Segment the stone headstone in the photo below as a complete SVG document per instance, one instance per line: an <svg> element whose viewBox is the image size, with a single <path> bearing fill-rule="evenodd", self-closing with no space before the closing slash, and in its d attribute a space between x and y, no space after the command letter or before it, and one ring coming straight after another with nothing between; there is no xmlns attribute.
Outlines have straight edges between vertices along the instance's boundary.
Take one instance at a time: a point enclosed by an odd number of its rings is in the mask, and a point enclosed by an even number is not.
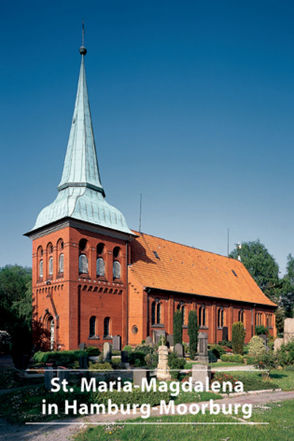
<svg viewBox="0 0 294 441"><path fill-rule="evenodd" d="M145 369L141 369L141 368L139 369L133 369L133 386L139 386L141 389L142 385L142 380L148 378L148 371Z"/></svg>
<svg viewBox="0 0 294 441"><path fill-rule="evenodd" d="M200 332L198 336L198 360L201 364L206 365L208 364L208 335L204 332Z"/></svg>
<svg viewBox="0 0 294 441"><path fill-rule="evenodd" d="M206 364L193 364L192 367L192 383L194 383L197 381L199 381L203 383L203 385L205 384L207 376L210 382L211 376L211 372L210 367Z"/></svg>
<svg viewBox="0 0 294 441"><path fill-rule="evenodd" d="M51 388L51 380L56 377L56 375L52 367L48 367L45 369L44 376L44 385L46 390L50 390Z"/></svg>
<svg viewBox="0 0 294 441"><path fill-rule="evenodd" d="M147 345L152 345L153 343L152 338L149 336L148 335L145 341Z"/></svg>
<svg viewBox="0 0 294 441"><path fill-rule="evenodd" d="M85 350L86 348L86 344L84 343L80 343L79 346L80 351L81 350Z"/></svg>
<svg viewBox="0 0 294 441"><path fill-rule="evenodd" d="M129 368L130 364L129 363L129 355L128 351L121 351L121 361L120 366L121 368L125 368L125 369Z"/></svg>
<svg viewBox="0 0 294 441"><path fill-rule="evenodd" d="M167 337L167 346L169 347L173 347L174 345L174 338L173 334L169 334Z"/></svg>
<svg viewBox="0 0 294 441"><path fill-rule="evenodd" d="M116 351L120 351L121 349L121 336L119 335L117 335L113 337L113 350Z"/></svg>
<svg viewBox="0 0 294 441"><path fill-rule="evenodd" d="M111 361L112 353L112 345L110 343L106 342L105 342L103 346L103 360L106 361Z"/></svg>
<svg viewBox="0 0 294 441"><path fill-rule="evenodd" d="M274 352L275 352L279 350L280 350L280 349L283 344L283 338L276 338L274 342Z"/></svg>
<svg viewBox="0 0 294 441"><path fill-rule="evenodd" d="M153 340L155 344L159 344L160 340L163 335L164 339L166 335L166 332L163 330L154 330L153 333Z"/></svg>
<svg viewBox="0 0 294 441"><path fill-rule="evenodd" d="M294 318L286 318L284 322L284 344L286 344L291 341L294 341Z"/></svg>
<svg viewBox="0 0 294 441"><path fill-rule="evenodd" d="M263 341L264 344L267 349L268 349L268 348L267 344L268 340L267 336L264 334L260 334L259 336Z"/></svg>
<svg viewBox="0 0 294 441"><path fill-rule="evenodd" d="M174 350L176 354L180 357L184 357L184 349L182 344L181 343L177 343L175 346Z"/></svg>
<svg viewBox="0 0 294 441"><path fill-rule="evenodd" d="M224 326L222 330L222 340L228 341L228 327Z"/></svg>
<svg viewBox="0 0 294 441"><path fill-rule="evenodd" d="M168 366L168 350L167 346L163 345L160 345L158 349L158 365L156 371L156 376L158 380L169 380L171 379L170 370Z"/></svg>
<svg viewBox="0 0 294 441"><path fill-rule="evenodd" d="M67 369L64 367L58 366L57 374L59 378L60 382L60 384L62 380L70 378L69 377L69 373L68 369Z"/></svg>
<svg viewBox="0 0 294 441"><path fill-rule="evenodd" d="M88 369L88 356L85 352L85 354L82 354L79 358L79 368L85 370L83 369Z"/></svg>

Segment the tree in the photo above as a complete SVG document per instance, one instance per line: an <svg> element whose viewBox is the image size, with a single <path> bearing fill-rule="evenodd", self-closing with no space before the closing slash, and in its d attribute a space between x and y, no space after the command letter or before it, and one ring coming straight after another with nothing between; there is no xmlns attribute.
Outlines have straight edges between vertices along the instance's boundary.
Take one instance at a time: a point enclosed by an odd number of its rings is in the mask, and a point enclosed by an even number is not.
<svg viewBox="0 0 294 441"><path fill-rule="evenodd" d="M268 251L264 245L258 240L254 241L248 242L243 242L240 249L235 249L230 255L230 257L237 259L239 254L242 262L260 288L268 297L274 301L278 301L280 292L279 267L272 255Z"/></svg>
<svg viewBox="0 0 294 441"><path fill-rule="evenodd" d="M180 311L176 311L174 312L173 323L173 329L174 343L174 347L177 343L181 343L182 345L182 329L183 321L182 312Z"/></svg>
<svg viewBox="0 0 294 441"><path fill-rule="evenodd" d="M286 273L281 281L280 294L280 306L283 308L285 317L293 317L294 313L294 258L290 253L287 257Z"/></svg>
<svg viewBox="0 0 294 441"><path fill-rule="evenodd" d="M198 337L198 330L197 311L192 309L189 313L188 320L188 325L189 345L190 355L191 359L194 359L197 351Z"/></svg>
<svg viewBox="0 0 294 441"><path fill-rule="evenodd" d="M232 348L234 353L237 354L243 354L243 350L245 337L245 331L244 326L242 322L234 322L232 326Z"/></svg>

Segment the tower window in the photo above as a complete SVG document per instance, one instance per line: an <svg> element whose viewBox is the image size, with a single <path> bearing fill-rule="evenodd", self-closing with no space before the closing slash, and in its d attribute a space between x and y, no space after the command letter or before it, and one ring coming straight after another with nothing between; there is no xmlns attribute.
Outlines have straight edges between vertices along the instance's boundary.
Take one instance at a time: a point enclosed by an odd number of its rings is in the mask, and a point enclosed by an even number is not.
<svg viewBox="0 0 294 441"><path fill-rule="evenodd" d="M94 337L96 334L96 317L94 316L92 316L89 321L89 337Z"/></svg>
<svg viewBox="0 0 294 441"><path fill-rule="evenodd" d="M79 245L79 249L80 251L84 251L86 248L87 244L87 240L83 238L83 239L80 240Z"/></svg>
<svg viewBox="0 0 294 441"><path fill-rule="evenodd" d="M113 264L113 279L120 279L121 273L121 267L119 262L118 261L114 261Z"/></svg>
<svg viewBox="0 0 294 441"><path fill-rule="evenodd" d="M53 259L52 255L49 259L49 269L48 267L49 276L52 276L53 274Z"/></svg>
<svg viewBox="0 0 294 441"><path fill-rule="evenodd" d="M120 253L120 249L119 247L115 247L113 250L113 258L116 259L118 258Z"/></svg>
<svg viewBox="0 0 294 441"><path fill-rule="evenodd" d="M41 259L39 263L39 278L43 278L43 260Z"/></svg>
<svg viewBox="0 0 294 441"><path fill-rule="evenodd" d="M105 266L104 259L102 257L98 257L96 263L96 273L98 277L103 277L105 274Z"/></svg>
<svg viewBox="0 0 294 441"><path fill-rule="evenodd" d="M63 273L64 271L64 257L63 253L59 255L59 267L58 271L59 273Z"/></svg>
<svg viewBox="0 0 294 441"><path fill-rule="evenodd" d="M86 255L85 254L81 254L79 257L79 273L82 274L87 274L88 272L88 260Z"/></svg>
<svg viewBox="0 0 294 441"><path fill-rule="evenodd" d="M110 337L110 317L105 317L104 322L104 338L109 337Z"/></svg>
<svg viewBox="0 0 294 441"><path fill-rule="evenodd" d="M97 246L97 255L101 255L103 253L104 249L104 243L99 243Z"/></svg>

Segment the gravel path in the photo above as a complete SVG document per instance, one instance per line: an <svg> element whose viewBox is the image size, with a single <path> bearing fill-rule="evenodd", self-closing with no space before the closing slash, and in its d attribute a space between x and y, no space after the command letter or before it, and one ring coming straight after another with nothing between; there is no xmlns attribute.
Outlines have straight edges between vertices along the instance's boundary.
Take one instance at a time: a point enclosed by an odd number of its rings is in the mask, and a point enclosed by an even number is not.
<svg viewBox="0 0 294 441"><path fill-rule="evenodd" d="M107 415L94 415L89 417L70 419L66 420L66 424L62 425L58 425L54 424L50 425L17 426L6 423L4 420L0 420L0 441L65 441L72 440L74 435L76 435L79 430L84 430L86 426L83 422L103 422L124 420L138 417L138 415L132 417L130 416L118 415L111 417ZM241 404L250 403L254 406L262 405L271 402L283 401L291 399L294 399L294 391L287 392L279 391L274 392L266 392L258 394L250 394L217 400L218 403L239 403ZM152 410L152 416L158 415L158 410ZM74 421L75 425L67 424Z"/></svg>

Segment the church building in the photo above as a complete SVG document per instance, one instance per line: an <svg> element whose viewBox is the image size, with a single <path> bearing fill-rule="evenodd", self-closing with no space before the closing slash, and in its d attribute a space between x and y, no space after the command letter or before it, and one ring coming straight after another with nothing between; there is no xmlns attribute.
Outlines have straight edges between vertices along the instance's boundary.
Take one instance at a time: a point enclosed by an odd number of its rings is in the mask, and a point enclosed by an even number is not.
<svg viewBox="0 0 294 441"><path fill-rule="evenodd" d="M62 175L56 199L39 213L34 228L25 235L32 239L32 285L33 319L50 332L50 348L59 350L76 349L81 343L101 348L104 342L112 342L114 336L120 336L122 346L139 344L149 336L156 340L159 335L173 335L173 313L180 309L183 319L183 341L188 342L188 315L190 310L197 310L199 329L207 333L210 343L232 338L232 323L242 321L246 330L246 343L254 334L256 324L268 327L272 335L276 336L275 319L275 305L259 288L241 262L224 256L180 244L129 229L123 214L107 202L99 171L88 97L84 61L87 51L83 44L80 49L81 63L76 99Z"/></svg>

